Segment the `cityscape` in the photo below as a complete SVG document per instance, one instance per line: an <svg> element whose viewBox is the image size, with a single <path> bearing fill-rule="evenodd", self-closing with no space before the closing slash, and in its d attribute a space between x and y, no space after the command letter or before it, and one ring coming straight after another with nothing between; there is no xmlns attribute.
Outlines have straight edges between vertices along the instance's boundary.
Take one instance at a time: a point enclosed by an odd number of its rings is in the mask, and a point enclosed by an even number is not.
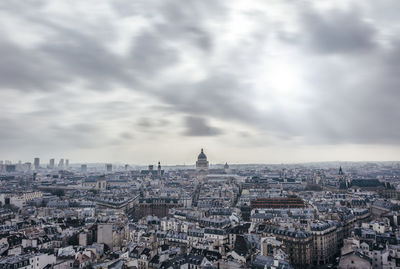
<svg viewBox="0 0 400 269"><path fill-rule="evenodd" d="M164 166L159 162L143 167L126 164L75 164L66 159L51 159L45 163L38 157L31 162L13 164L9 161L0 161L1 247L0 268L165 268L353 268L355 263L360 268L398 268L400 264L400 180L400 162L361 162L252 165L211 164L202 148L192 164L181 166Z"/></svg>
<svg viewBox="0 0 400 269"><path fill-rule="evenodd" d="M0 269L400 269L400 0L111 0L0 0Z"/></svg>

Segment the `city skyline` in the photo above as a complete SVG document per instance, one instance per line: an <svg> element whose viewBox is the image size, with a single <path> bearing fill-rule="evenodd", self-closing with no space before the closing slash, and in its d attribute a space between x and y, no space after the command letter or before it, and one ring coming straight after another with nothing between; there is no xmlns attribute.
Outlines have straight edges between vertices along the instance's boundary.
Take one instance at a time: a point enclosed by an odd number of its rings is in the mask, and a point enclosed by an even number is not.
<svg viewBox="0 0 400 269"><path fill-rule="evenodd" d="M107 1L27 0L23 1L1 0L0 6L0 269L334 269L400 269L400 30L400 0L189 0L119 0Z"/></svg>
<svg viewBox="0 0 400 269"><path fill-rule="evenodd" d="M4 0L0 5L0 21L3 26L0 41L0 160L32 160L39 155L42 161L63 156L77 162L116 162L144 164L160 161L167 164L193 163L198 150L204 146L212 163L294 163L328 161L398 161L400 154L400 112L398 105L400 99L398 71L400 67L397 12L400 8L399 1L309 1L220 1L168 1L159 3L151 1L117 1L113 3L98 1L86 1L72 6L68 1L23 1L23 4Z"/></svg>
<svg viewBox="0 0 400 269"><path fill-rule="evenodd" d="M64 158L59 158L41 159L40 157L36 157L31 160L27 159L11 160L6 158L4 159L0 159L0 164L25 164L30 163L31 165L35 165L35 160L38 159L39 163L38 167L43 168L51 169L64 168L80 165L94 165L94 166L111 164L120 166L120 168L124 166L131 165L139 167L146 167L149 165L154 165L157 163L162 163L163 166L172 167L186 166L189 167L191 166L196 167L197 159L193 155L193 161L184 162L182 163L162 162L159 160L152 160L146 163L145 162L137 163L132 163L121 161L110 160L106 161L89 161L91 160L77 161L69 162L69 159L65 159L69 163L64 165ZM340 160L317 161L295 162L248 162L238 162L218 161L208 160L210 166L222 166L229 163L229 165L295 165L320 164L338 165L345 164L352 165L350 164L371 163L390 163L395 164L400 162L399 160L386 160L382 161L370 160L361 160L356 161ZM59 161L57 166L55 165L55 161Z"/></svg>

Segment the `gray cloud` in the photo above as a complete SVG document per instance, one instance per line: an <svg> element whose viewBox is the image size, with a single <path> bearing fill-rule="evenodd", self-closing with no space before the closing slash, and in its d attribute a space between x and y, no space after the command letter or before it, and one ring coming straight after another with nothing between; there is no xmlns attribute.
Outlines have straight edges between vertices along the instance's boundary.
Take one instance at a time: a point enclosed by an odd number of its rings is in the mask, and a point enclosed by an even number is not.
<svg viewBox="0 0 400 269"><path fill-rule="evenodd" d="M143 117L139 119L137 123L137 126L144 128L148 128L152 127L152 123L150 119L146 117Z"/></svg>
<svg viewBox="0 0 400 269"><path fill-rule="evenodd" d="M376 37L376 31L372 25L365 22L358 9L348 11L332 10L324 14L320 14L311 9L305 11L302 15L305 33L303 36L306 38L305 43L306 41L313 51L324 53L356 53L365 52L376 47L375 39Z"/></svg>
<svg viewBox="0 0 400 269"><path fill-rule="evenodd" d="M156 35L148 32L145 32L139 36L134 40L131 55L131 60L135 71L145 76L154 76L156 72L160 72L164 69L169 67L179 61L179 55L176 49L168 47L169 44L161 39Z"/></svg>
<svg viewBox="0 0 400 269"><path fill-rule="evenodd" d="M215 127L210 126L204 118L189 116L188 115L185 119L185 123L186 129L184 133L184 135L189 136L216 136L222 134L221 130Z"/></svg>
<svg viewBox="0 0 400 269"><path fill-rule="evenodd" d="M78 146L84 148L95 148L102 139L95 135L100 132L99 127L95 125L87 123L77 123L79 124L65 125L58 125L50 126L48 130L50 138L48 142L53 143L64 145L65 148Z"/></svg>
<svg viewBox="0 0 400 269"><path fill-rule="evenodd" d="M125 139L130 140L134 138L134 135L128 132L123 132L125 133L121 133L120 136L121 138Z"/></svg>
<svg viewBox="0 0 400 269"><path fill-rule="evenodd" d="M174 137L181 135L179 126L184 128L184 136L217 136L227 131L208 125L211 119L266 134L280 141L289 141L301 138L304 144L400 144L398 120L400 116L397 102L399 98L400 43L395 37L399 32L394 28L388 29L384 46L382 40L382 27L375 18L384 18L387 11L392 21L396 19L392 12L381 6L374 9L360 5L341 10L321 11L310 5L300 5L293 1L284 3L295 7L298 20L285 19L288 24L296 23L297 33L288 32L271 18L257 10L240 12L241 19L249 23L243 25L244 29L234 29L230 42L224 43L224 24L237 16L232 15L235 11L222 1L116 1L110 6L109 15L99 15L88 19L70 14L65 19L46 10L47 1L2 2L0 15L11 15L32 34L46 40L35 45L23 44L14 37L21 28L2 28L0 38L0 97L11 99L4 90L12 90L25 98L30 107L30 112L22 103L15 107L14 115L1 110L0 126L6 126L1 131L4 144L18 145L28 136L38 144L47 136L55 147L96 147L117 136L120 140L141 139L137 132L160 134L167 126ZM307 88L299 85L298 92L306 92L310 98L299 109L288 106L283 99L275 96L280 90L259 82L274 76L267 70L257 78L251 76L273 57L277 46L277 54L287 58L292 54L297 56L292 65L301 65ZM121 19L131 21L136 33L127 35L127 52L117 52L109 47L118 40L118 23ZM120 96L142 95L153 102L140 111L141 101L132 102L120 97L119 101L88 101L102 95L117 92L122 89L127 90ZM105 125L113 123L120 124L114 134L108 134ZM34 129L35 125L47 131L43 138ZM264 92L265 100L257 100L259 91ZM136 19L144 21L145 27L136 26ZM19 109L28 118L29 122L23 121ZM238 27L241 23L235 22L227 28ZM273 36L277 37L278 45L273 45ZM371 0L367 6L378 5ZM83 119L89 119L92 124L86 124ZM246 139L253 139L246 131ZM32 130L24 134L23 129Z"/></svg>
<svg viewBox="0 0 400 269"><path fill-rule="evenodd" d="M209 115L217 116L221 118L228 118L243 121L252 121L256 120L257 114L254 107L249 104L251 96L251 87L246 88L246 84L241 82L234 74L220 74L216 73L196 83L186 84L180 83L169 85L160 92L160 97L166 102L173 105L174 108L183 112L196 115Z"/></svg>
<svg viewBox="0 0 400 269"><path fill-rule="evenodd" d="M170 124L170 123L167 119L159 118L141 117L140 117L136 123L135 126L136 126L144 130L147 130L163 128Z"/></svg>

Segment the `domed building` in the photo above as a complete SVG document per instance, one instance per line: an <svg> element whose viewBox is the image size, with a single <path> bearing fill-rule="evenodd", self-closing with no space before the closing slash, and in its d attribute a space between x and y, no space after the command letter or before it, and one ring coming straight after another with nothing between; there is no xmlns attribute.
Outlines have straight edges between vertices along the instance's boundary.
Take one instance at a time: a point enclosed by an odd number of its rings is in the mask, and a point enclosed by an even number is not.
<svg viewBox="0 0 400 269"><path fill-rule="evenodd" d="M203 149L201 149L201 153L198 156L198 158L196 162L196 171L199 172L208 172L209 164L208 160L207 162L207 157L204 153Z"/></svg>
<svg viewBox="0 0 400 269"><path fill-rule="evenodd" d="M231 172L230 168L227 162L226 163L224 166L224 172L227 174Z"/></svg>

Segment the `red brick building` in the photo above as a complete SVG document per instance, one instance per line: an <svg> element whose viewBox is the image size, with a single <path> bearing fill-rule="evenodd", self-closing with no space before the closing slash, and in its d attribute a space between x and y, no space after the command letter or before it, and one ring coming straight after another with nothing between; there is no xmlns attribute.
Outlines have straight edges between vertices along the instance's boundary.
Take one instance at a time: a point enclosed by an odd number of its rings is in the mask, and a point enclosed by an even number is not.
<svg viewBox="0 0 400 269"><path fill-rule="evenodd" d="M250 202L250 205L251 209L258 208L302 208L306 207L304 201L300 198L294 195L290 196L284 197L262 198L259 198Z"/></svg>

